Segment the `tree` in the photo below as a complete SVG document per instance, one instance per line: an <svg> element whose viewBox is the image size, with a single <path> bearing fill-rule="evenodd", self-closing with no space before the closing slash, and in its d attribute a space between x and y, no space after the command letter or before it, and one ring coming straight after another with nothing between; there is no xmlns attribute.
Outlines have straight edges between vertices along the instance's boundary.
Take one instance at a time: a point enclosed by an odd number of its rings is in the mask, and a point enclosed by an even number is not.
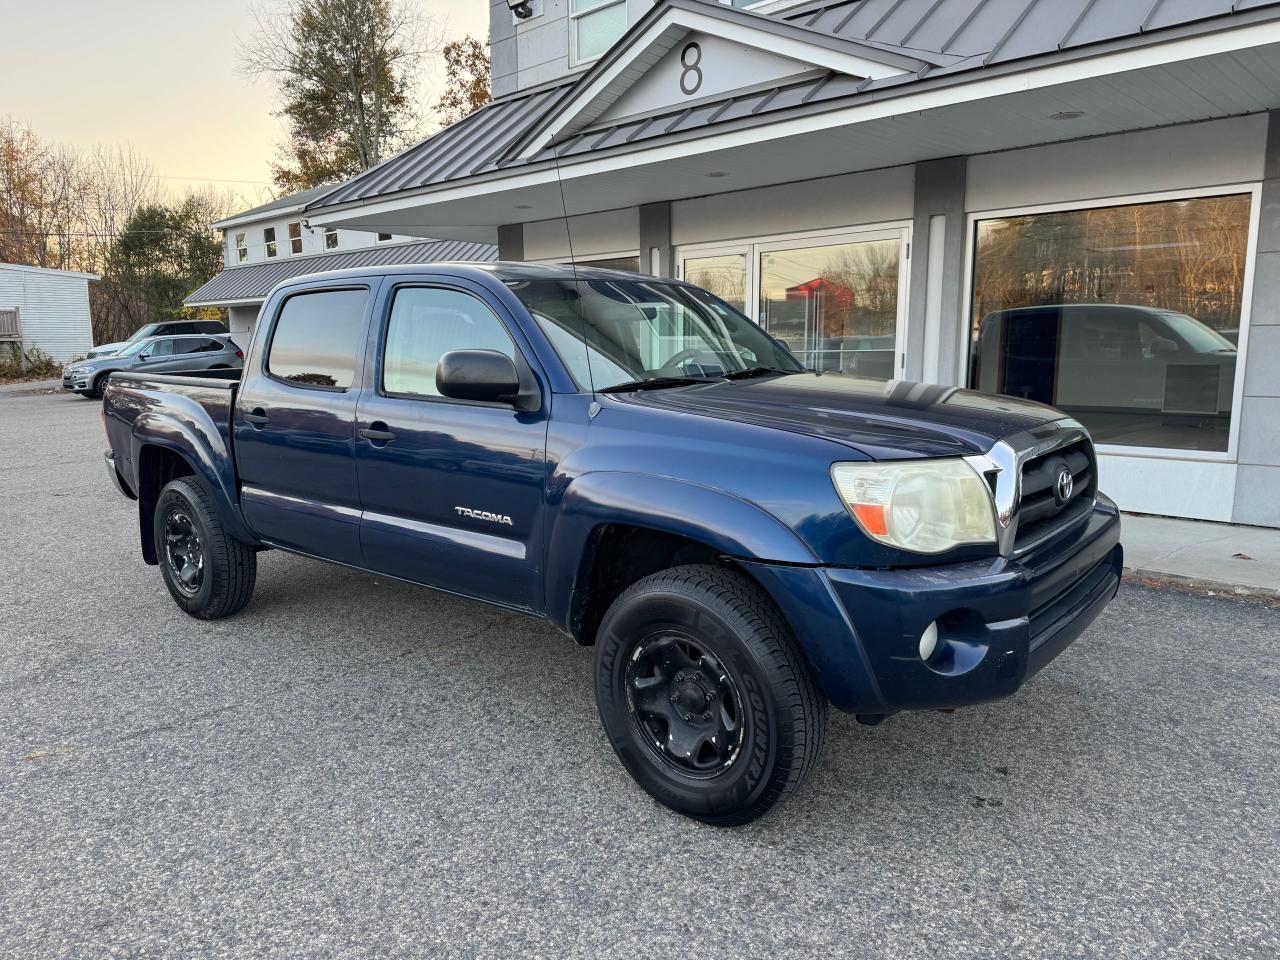
<svg viewBox="0 0 1280 960"><path fill-rule="evenodd" d="M489 101L490 93L491 66L487 47L474 37L468 35L459 40L450 41L444 45L442 51L445 67L445 92L436 105L442 123L448 125L463 118Z"/></svg>
<svg viewBox="0 0 1280 960"><path fill-rule="evenodd" d="M64 269L74 266L77 259L77 223L86 186L85 176L79 156L73 150L46 145L32 130L10 119L0 122L0 262Z"/></svg>
<svg viewBox="0 0 1280 960"><path fill-rule="evenodd" d="M103 280L108 289L118 293L115 301L129 318L133 329L145 322L190 315L182 301L188 294L218 273L223 267L222 245L208 225L217 215L212 200L208 195L188 194L180 202L148 204L135 211L108 252Z"/></svg>
<svg viewBox="0 0 1280 960"><path fill-rule="evenodd" d="M287 0L281 8L256 12L257 32L241 49L241 68L249 77L277 77L280 89L279 115L287 121L289 134L271 171L278 187L289 192L340 181L375 165L416 138L420 125L413 97L419 64L428 46L426 22L414 11L413 0Z"/></svg>

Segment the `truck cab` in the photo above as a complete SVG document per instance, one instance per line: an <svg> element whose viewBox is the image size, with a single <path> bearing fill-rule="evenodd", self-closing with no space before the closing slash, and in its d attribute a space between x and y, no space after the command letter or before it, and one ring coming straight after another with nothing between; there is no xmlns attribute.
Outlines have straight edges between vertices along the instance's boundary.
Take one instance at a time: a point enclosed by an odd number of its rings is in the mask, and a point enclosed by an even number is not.
<svg viewBox="0 0 1280 960"><path fill-rule="evenodd" d="M792 792L816 762L830 704L873 724L900 710L950 708L1008 696L1082 633L1117 590L1121 565L1118 511L1098 490L1096 457L1087 430L1058 410L1030 401L946 387L810 370L736 309L691 284L608 270L500 263L386 268L305 277L280 285L264 305L239 378L113 373L104 398L108 471L122 493L137 500L142 558L159 566L172 597L190 615L210 619L232 615L250 601L260 552L275 549L323 559L493 604L545 621L594 651L596 698L610 743L627 770L660 802L705 821L728 826L758 817Z"/></svg>

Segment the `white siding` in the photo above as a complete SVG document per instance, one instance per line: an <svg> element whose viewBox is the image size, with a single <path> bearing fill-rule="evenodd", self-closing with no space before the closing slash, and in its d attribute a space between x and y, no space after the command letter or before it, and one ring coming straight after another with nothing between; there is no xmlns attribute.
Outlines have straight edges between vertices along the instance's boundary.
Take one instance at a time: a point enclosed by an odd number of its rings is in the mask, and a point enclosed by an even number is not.
<svg viewBox="0 0 1280 960"><path fill-rule="evenodd" d="M244 263L257 263L278 259L287 259L293 256L318 254L326 252L323 228L302 228L302 254L292 254L288 229L289 223L302 222L302 215L280 217L268 218L254 223L227 228L224 232L224 257L227 267L240 265L236 245L236 235L243 232L246 236L248 256ZM378 246L377 233L339 229L337 250L350 250ZM276 258L268 258L263 237L264 229L272 227L276 230ZM391 240L383 243L420 239L394 233Z"/></svg>
<svg viewBox="0 0 1280 960"><path fill-rule="evenodd" d="M93 344L88 294L88 281L84 276L43 270L28 270L0 264L0 308L19 307L24 350L30 351L36 347L60 363L84 356Z"/></svg>

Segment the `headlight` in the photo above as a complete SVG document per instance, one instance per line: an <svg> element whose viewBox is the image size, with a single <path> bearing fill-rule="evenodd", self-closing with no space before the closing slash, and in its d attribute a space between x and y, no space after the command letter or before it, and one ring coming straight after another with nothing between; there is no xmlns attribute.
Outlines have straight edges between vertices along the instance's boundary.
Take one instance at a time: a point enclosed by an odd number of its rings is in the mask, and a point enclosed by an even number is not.
<svg viewBox="0 0 1280 960"><path fill-rule="evenodd" d="M964 544L996 543L995 518L989 489L984 479L962 459L942 459L895 463L836 463L831 470L835 487L861 529L877 541L914 553L937 554Z"/></svg>

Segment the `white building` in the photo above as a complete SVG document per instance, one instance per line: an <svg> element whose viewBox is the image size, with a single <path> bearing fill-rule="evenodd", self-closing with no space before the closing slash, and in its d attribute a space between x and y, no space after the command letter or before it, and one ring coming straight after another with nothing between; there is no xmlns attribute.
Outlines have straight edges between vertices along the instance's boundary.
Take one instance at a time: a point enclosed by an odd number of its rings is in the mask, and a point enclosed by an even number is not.
<svg viewBox="0 0 1280 960"><path fill-rule="evenodd" d="M60 364L84 356L93 345L88 283L100 279L93 274L0 263L0 356L18 347L28 354L38 349Z"/></svg>
<svg viewBox="0 0 1280 960"><path fill-rule="evenodd" d="M503 259L599 262L688 278L732 301L815 366L1019 394L1059 405L1091 427L1098 445L1103 488L1130 511L1280 526L1280 3L1262 0L533 0L515 17L505 0L490 5L494 102L346 184L306 199L289 216L317 230L413 233L498 245ZM911 396L912 384L889 380L884 389Z"/></svg>
<svg viewBox="0 0 1280 960"><path fill-rule="evenodd" d="M270 291L279 281L309 273L359 266L451 260L494 260L498 249L493 244L456 241L439 242L399 233L311 227L304 215L306 203L317 200L334 187L320 187L283 197L213 224L224 232L224 271L187 297L184 303L190 307L210 306L228 309L229 332L242 338L252 330L259 308Z"/></svg>

